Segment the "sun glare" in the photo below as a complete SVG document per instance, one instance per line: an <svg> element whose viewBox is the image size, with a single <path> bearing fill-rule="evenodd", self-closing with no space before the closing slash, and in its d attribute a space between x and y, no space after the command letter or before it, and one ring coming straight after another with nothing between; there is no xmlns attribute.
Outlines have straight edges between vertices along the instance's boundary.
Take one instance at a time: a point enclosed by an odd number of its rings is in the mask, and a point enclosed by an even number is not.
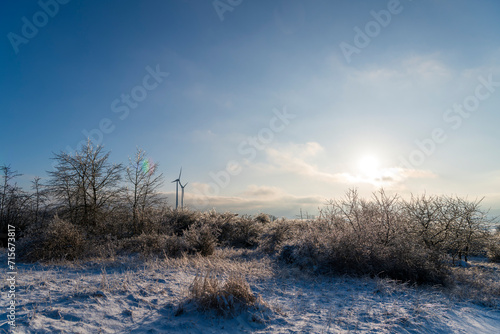
<svg viewBox="0 0 500 334"><path fill-rule="evenodd" d="M380 171L379 168L380 168L380 164L379 160L375 157L370 155L362 157L359 161L358 166L358 167L360 171L361 172L366 176L370 177L374 177L378 175Z"/></svg>

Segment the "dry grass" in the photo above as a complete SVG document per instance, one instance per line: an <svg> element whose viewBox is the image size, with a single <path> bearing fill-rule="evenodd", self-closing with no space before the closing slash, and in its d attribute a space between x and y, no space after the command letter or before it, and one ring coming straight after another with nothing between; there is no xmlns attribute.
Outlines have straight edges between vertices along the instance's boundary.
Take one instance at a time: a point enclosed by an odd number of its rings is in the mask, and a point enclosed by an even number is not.
<svg viewBox="0 0 500 334"><path fill-rule="evenodd" d="M487 248L487 253L488 259L492 262L500 263L500 230L496 230L498 231L491 237L490 242Z"/></svg>
<svg viewBox="0 0 500 334"><path fill-rule="evenodd" d="M175 259L168 258L154 263L148 263L148 266L154 266L183 271L187 275L193 275L194 279L187 290L185 299L179 303L176 315L180 315L193 308L203 312L214 312L218 315L231 317L244 310L255 311L260 314L257 318L262 319L267 317L263 315L271 311L268 305L258 296L253 293L245 277L251 277L252 281L270 279L276 275L275 266L271 257L262 255L256 250L224 248L218 249L211 257L205 257L200 255L183 257Z"/></svg>
<svg viewBox="0 0 500 334"><path fill-rule="evenodd" d="M228 275L222 274L217 274L213 271L205 271L207 272L197 274L189 287L186 300L180 302L175 315L179 316L187 312L188 308L195 307L197 311L213 313L225 317L234 317L241 312L246 311L257 311L252 316L252 321L263 322L271 310L261 297L254 294L244 276L240 274L232 273Z"/></svg>
<svg viewBox="0 0 500 334"><path fill-rule="evenodd" d="M208 272L203 275L197 275L193 281L189 289L189 301L194 302L200 311L215 311L217 314L226 316L231 315L237 310L243 308L247 308L255 305L257 298L252 292L246 280L240 275L232 274L224 280L220 279L212 272Z"/></svg>
<svg viewBox="0 0 500 334"><path fill-rule="evenodd" d="M214 254L208 257L202 256L198 254L191 256L186 255L178 258L167 258L155 261L153 260L147 262L147 267L170 268L180 269L185 272L191 272L195 273L212 271L230 273L232 272L239 273L247 277L251 277L254 279L266 279L274 276L276 266L272 258L261 254L256 250L237 249L227 248L219 248L215 250Z"/></svg>
<svg viewBox="0 0 500 334"><path fill-rule="evenodd" d="M478 260L470 260L470 267L457 267L452 269L453 274L454 286L450 289L451 294L460 298L471 301L475 303L489 307L500 309L500 264L496 263L489 263Z"/></svg>

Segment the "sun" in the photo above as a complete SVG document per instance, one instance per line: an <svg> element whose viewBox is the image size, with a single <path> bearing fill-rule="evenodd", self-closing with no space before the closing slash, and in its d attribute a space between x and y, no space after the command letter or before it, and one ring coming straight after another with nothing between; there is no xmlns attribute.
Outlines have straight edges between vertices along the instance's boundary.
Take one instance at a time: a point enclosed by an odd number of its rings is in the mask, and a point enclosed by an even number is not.
<svg viewBox="0 0 500 334"><path fill-rule="evenodd" d="M358 163L358 168L360 172L366 176L370 177L374 177L380 174L380 163L378 158L372 155L366 155L361 158Z"/></svg>

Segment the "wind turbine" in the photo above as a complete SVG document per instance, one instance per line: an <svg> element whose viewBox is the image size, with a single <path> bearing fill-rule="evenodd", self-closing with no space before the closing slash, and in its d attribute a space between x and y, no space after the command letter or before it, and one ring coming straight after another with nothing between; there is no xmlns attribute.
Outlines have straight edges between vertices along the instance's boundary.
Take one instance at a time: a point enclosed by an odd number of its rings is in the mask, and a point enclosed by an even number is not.
<svg viewBox="0 0 500 334"><path fill-rule="evenodd" d="M182 166L180 170L179 177L175 180L170 183L176 183L176 205L175 209L177 210L178 206L178 188L180 183L180 179L182 171ZM182 188L182 185L181 186Z"/></svg>
<svg viewBox="0 0 500 334"><path fill-rule="evenodd" d="M183 209L183 205L184 193L184 189L188 183L187 181L183 186L182 184L179 179L179 183L181 187L182 192L181 193L181 209Z"/></svg>

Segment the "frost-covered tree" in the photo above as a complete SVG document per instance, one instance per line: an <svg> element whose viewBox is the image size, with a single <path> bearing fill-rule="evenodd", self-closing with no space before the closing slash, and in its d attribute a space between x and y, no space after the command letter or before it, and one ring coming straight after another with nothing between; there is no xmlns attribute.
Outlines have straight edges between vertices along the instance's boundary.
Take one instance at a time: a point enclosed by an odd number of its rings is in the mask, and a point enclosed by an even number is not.
<svg viewBox="0 0 500 334"><path fill-rule="evenodd" d="M147 211L161 203L162 198L157 190L162 186L164 181L162 173L158 174L158 165L148 158L144 150L137 148L136 154L133 158L129 158L129 164L126 169L126 180L130 187L127 186L127 200L132 212L132 220L134 233L139 233L140 225Z"/></svg>
<svg viewBox="0 0 500 334"><path fill-rule="evenodd" d="M55 170L48 172L50 179L48 184L50 192L58 204L58 208L62 215L74 223L91 227L97 227L99 223L105 222L106 218L113 210L123 190L120 186L123 168L122 164L113 164L109 162L110 152L104 152L102 146L95 146L89 139L87 144L83 146L73 155L63 152L57 154L52 158L56 161Z"/></svg>

